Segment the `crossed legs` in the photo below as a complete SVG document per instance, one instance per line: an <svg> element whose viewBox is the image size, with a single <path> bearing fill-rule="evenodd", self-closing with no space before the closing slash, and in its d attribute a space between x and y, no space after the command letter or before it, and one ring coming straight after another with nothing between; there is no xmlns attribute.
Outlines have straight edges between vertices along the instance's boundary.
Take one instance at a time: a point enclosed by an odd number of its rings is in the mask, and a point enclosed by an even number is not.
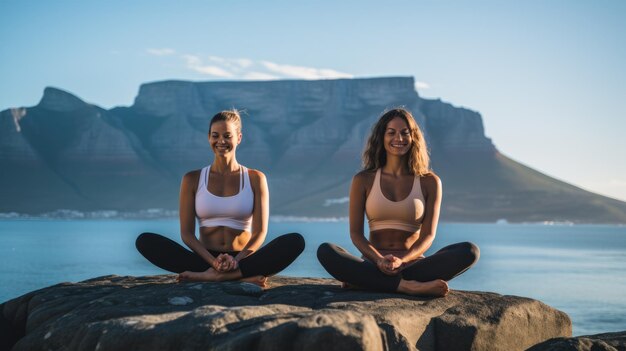
<svg viewBox="0 0 626 351"><path fill-rule="evenodd" d="M276 238L252 254L240 260L238 269L230 272L217 272L205 261L201 257L172 240L158 234L150 233L143 233L136 239L136 246L139 252L153 264L165 270L179 274L179 280L217 281L234 280L240 280L249 281L264 286L266 277L276 274L284 269L296 259L304 249L305 243L303 237L297 233L286 234ZM220 253L211 251L214 256ZM236 256L236 252L228 253Z"/></svg>
<svg viewBox="0 0 626 351"><path fill-rule="evenodd" d="M477 246L468 242L464 242L447 246L430 256L416 261L405 268L397 275L388 275L383 273L373 263L352 255L342 248L334 244L324 243L318 248L317 255L320 262L329 273L336 279L346 283L370 290L389 292L400 292L415 295L425 295L444 296L448 291L447 281L466 271L478 260L480 254Z"/></svg>

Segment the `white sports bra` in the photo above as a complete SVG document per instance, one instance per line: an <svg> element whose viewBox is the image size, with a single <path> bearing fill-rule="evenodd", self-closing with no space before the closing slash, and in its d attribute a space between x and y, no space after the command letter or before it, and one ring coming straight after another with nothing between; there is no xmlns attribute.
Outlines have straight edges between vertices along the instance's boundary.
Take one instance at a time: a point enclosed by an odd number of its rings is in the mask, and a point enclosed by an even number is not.
<svg viewBox="0 0 626 351"><path fill-rule="evenodd" d="M199 227L210 227L225 226L235 229L249 231L251 230L252 216L254 201L254 195L250 183L248 171L247 167L241 166L240 177L240 190L236 195L223 197L214 195L208 191L208 186L210 170L210 166L202 168L195 198L195 208L197 220Z"/></svg>

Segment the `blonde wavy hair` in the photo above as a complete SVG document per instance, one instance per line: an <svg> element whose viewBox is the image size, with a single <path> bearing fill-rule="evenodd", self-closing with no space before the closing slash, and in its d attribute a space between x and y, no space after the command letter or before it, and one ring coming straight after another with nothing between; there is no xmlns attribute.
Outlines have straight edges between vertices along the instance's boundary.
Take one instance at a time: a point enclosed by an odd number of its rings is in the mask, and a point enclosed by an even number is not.
<svg viewBox="0 0 626 351"><path fill-rule="evenodd" d="M407 162L407 166L409 173L414 175L423 176L432 172L430 168L430 160L426 143L423 133L415 121L411 113L407 110L403 108L395 108L383 113L376 124L373 126L362 156L364 170L375 170L384 166L387 161L387 155L384 146L384 137L388 123L393 119L397 117L403 119L409 128L412 141L411 147L405 158Z"/></svg>

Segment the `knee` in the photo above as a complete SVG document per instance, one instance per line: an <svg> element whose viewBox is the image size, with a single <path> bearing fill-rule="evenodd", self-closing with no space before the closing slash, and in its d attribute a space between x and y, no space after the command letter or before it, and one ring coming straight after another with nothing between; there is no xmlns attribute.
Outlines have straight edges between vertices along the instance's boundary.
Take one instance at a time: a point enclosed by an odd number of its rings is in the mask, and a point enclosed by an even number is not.
<svg viewBox="0 0 626 351"><path fill-rule="evenodd" d="M332 255L334 251L332 244L328 243L323 243L318 247L317 252L317 257L320 262L320 263L324 264Z"/></svg>
<svg viewBox="0 0 626 351"><path fill-rule="evenodd" d="M466 242L462 244L464 245L464 251L470 264L473 264L479 260L480 256L480 250L478 246L470 242Z"/></svg>
<svg viewBox="0 0 626 351"><path fill-rule="evenodd" d="M145 249L150 241L153 240L156 235L157 234L146 232L144 232L138 236L135 242L135 245L138 251L141 252Z"/></svg>
<svg viewBox="0 0 626 351"><path fill-rule="evenodd" d="M303 252L305 247L305 242L304 238L301 234L297 233L290 233L284 235L286 241L287 239L289 243L289 245L293 250L299 254Z"/></svg>

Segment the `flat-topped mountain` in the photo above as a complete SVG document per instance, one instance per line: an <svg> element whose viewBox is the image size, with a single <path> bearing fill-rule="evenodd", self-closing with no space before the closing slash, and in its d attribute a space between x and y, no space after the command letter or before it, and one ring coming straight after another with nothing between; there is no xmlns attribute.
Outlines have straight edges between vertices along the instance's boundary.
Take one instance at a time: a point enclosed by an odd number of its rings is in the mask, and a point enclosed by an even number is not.
<svg viewBox="0 0 626 351"><path fill-rule="evenodd" d="M4 110L0 115L0 211L36 214L62 209L85 211L107 210L134 211L151 208L176 209L180 178L187 171L203 167L211 162L212 156L207 140L208 123L212 115L221 110L235 108L244 110L243 141L238 150L238 160L247 167L261 169L269 179L272 215L347 217L347 199L351 178L360 169L360 156L372 125L384 109L400 106L410 109L425 133L431 152L434 170L442 179L444 187L443 219L459 221L554 221L626 223L626 203L591 193L539 173L502 155L485 135L481 115L476 112L437 100L422 99L415 90L413 77L322 80L291 80L252 82L208 82L164 81L142 85L133 105L105 110L57 88L46 88L39 104L33 107Z"/></svg>

